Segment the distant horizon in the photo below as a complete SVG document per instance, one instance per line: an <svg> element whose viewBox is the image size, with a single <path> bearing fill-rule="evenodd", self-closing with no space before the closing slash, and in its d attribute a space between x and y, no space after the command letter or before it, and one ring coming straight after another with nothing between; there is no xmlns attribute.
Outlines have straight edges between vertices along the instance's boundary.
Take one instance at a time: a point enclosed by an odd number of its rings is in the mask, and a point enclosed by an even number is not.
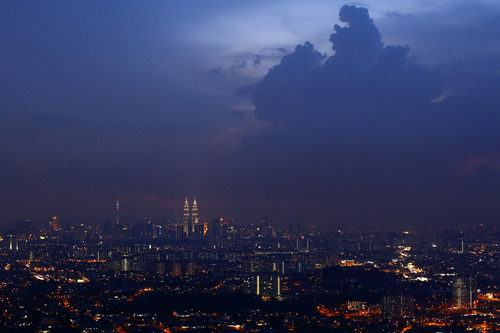
<svg viewBox="0 0 500 333"><path fill-rule="evenodd" d="M450 231L473 231L480 227L491 228L497 229L498 225L494 223L468 223L460 225L455 223L446 224L442 224L431 226L424 224L417 225L413 224L400 224L396 226L387 225L377 226L368 226L368 223L350 224L348 222L338 223L326 220L322 223L318 221L313 222L304 220L292 222L291 221L285 222L278 217L266 215L254 216L253 218L241 219L221 214L207 218L203 216L199 222L211 222L221 218L240 227L251 225L259 225L265 216L268 220L269 225L275 226L283 230L291 228L295 230L299 228L303 231L310 231L314 229L321 231L329 230L332 234L339 231L343 233L380 233L395 232L402 233L406 231L411 232L422 232L431 231L435 232ZM111 214L96 218L72 217L57 215L51 215L46 217L26 218L19 218L0 224L0 231L4 232L8 230L12 230L26 222L30 222L35 226L41 227L44 225L49 226L49 222L53 216L58 216L60 226L76 226L80 224L89 225L103 225L107 223L115 224L115 215ZM145 220L151 218L155 224L169 225L177 223L182 224L182 209L169 215L159 216L143 215L145 216L137 216L120 213L120 218L121 224L130 226L139 223L146 223Z"/></svg>

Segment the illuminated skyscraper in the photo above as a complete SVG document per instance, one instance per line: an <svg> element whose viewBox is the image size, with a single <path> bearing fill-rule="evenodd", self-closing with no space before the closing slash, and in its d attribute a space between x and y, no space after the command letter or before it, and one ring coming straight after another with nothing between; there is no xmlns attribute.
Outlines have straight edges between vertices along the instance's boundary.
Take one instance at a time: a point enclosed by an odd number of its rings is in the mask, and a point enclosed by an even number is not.
<svg viewBox="0 0 500 333"><path fill-rule="evenodd" d="M208 222L204 222L203 225L203 231L202 233L205 238L207 236L208 228Z"/></svg>
<svg viewBox="0 0 500 333"><path fill-rule="evenodd" d="M190 235L189 234L189 228L190 216L190 212L189 205L187 197L185 199L183 213L183 231L186 236Z"/></svg>
<svg viewBox="0 0 500 333"><path fill-rule="evenodd" d="M49 223L51 226L53 231L55 232L59 230L59 220L58 216L53 216L49 222Z"/></svg>
<svg viewBox="0 0 500 333"><path fill-rule="evenodd" d="M454 303L457 308L474 308L474 301L476 296L477 280L473 277L469 276L468 278L464 277L460 277L456 279L453 285L453 293Z"/></svg>
<svg viewBox="0 0 500 333"><path fill-rule="evenodd" d="M192 207L191 212L192 230L193 234L197 228L199 222L198 207L197 203L196 198L194 198Z"/></svg>
<svg viewBox="0 0 500 333"><path fill-rule="evenodd" d="M8 235L9 239L9 250L13 250L14 248L13 244L13 240L15 236L11 233Z"/></svg>

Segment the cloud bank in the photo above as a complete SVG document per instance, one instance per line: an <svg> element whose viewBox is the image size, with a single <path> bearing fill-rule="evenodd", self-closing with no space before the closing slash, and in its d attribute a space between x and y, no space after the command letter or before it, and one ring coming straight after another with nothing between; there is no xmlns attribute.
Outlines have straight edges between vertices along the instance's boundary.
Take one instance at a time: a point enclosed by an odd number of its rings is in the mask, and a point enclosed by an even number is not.
<svg viewBox="0 0 500 333"><path fill-rule="evenodd" d="M406 45L384 45L381 34L365 8L347 5L340 9L339 18L342 23L334 26L330 39L334 53L330 56L320 53L309 41L297 46L294 52L286 55L252 89L256 118L276 125L276 132L249 143L239 156L242 160L265 160L267 168L259 163L252 163L251 177L262 179L257 185L267 189L270 194L300 197L313 205L320 200L328 201L336 216L316 216L325 222L354 223L395 223L422 224L438 222L446 224L468 223L473 216L482 215L481 210L492 211L498 210L499 191L484 199L479 189L484 182L499 181L494 171L474 182L456 179L456 165L464 173L472 174L466 165L477 156L496 154L500 151L499 110L500 100L496 92L500 87L500 79L497 74L470 67L425 67L409 56L410 47ZM287 170L281 174L276 170Z"/></svg>

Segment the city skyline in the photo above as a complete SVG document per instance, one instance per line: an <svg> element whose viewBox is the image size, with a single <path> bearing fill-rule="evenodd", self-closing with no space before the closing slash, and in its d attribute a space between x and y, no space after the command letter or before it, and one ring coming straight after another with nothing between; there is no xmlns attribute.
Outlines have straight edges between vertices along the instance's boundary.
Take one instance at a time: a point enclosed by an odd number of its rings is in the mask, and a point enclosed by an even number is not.
<svg viewBox="0 0 500 333"><path fill-rule="evenodd" d="M349 231L308 225L284 227L272 224L266 216L256 223L239 224L220 218L185 232L184 227L196 214L187 201L188 217L172 222L147 220L117 222L110 220L100 224L60 225L57 215L42 225L31 224L29 228L0 233L1 331L18 332L60 331L67 332L134 332L138 331L165 332L185 331L196 332L262 332L263 328L277 332L324 332L340 333L358 331L373 333L386 332L438 332L454 333L499 331L500 291L499 230L493 226L479 225L464 230L384 231Z"/></svg>
<svg viewBox="0 0 500 333"><path fill-rule="evenodd" d="M103 333L172 332L325 333L483 333L500 331L500 4L499 0L367 0L358 4L337 0L141 0L1 0L0 9L0 332Z"/></svg>

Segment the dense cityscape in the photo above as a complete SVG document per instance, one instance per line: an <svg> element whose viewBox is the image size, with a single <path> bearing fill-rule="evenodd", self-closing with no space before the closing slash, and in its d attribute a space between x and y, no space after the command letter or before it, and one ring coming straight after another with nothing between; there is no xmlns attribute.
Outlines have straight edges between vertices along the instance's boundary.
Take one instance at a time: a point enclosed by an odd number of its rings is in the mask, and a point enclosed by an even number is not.
<svg viewBox="0 0 500 333"><path fill-rule="evenodd" d="M500 332L500 0L364 0L356 3L333 0L140 0L0 0L0 333L225 333L234 332L269 333L481 333Z"/></svg>
<svg viewBox="0 0 500 333"><path fill-rule="evenodd" d="M248 225L221 218L207 221L200 219L197 201L186 199L183 210L169 221L142 220L131 221L120 218L120 205L116 202L114 216L102 224L64 223L56 215L46 221L18 221L2 234L0 245L1 331L10 332L350 332L492 332L500 330L500 232L492 226L482 225L466 230L355 232L311 226L291 225L285 228L275 226L267 217Z"/></svg>

